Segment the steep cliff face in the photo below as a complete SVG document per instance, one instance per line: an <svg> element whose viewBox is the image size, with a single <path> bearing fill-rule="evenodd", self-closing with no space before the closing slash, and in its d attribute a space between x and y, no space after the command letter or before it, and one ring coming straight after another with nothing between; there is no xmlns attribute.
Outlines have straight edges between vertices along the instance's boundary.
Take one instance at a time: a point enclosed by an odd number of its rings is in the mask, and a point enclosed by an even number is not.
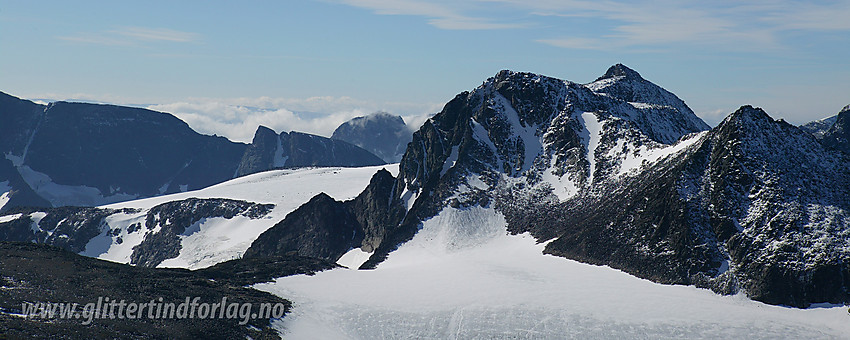
<svg viewBox="0 0 850 340"><path fill-rule="evenodd" d="M278 135L272 130L261 125L255 134L253 141L244 154L236 172L236 177L276 168L318 166L324 167L335 166L353 167L379 165L387 163L368 151L347 142L299 132L282 132Z"/></svg>
<svg viewBox="0 0 850 340"><path fill-rule="evenodd" d="M284 220L267 230L256 239L245 253L244 258L258 258L296 254L300 256L314 257L331 261L336 261L351 249L358 248L370 253L382 244L386 238L392 234L404 214L404 210L399 201L390 199L397 180L387 171L381 169L373 175L367 188L354 199L340 202L323 193L319 194L286 216Z"/></svg>

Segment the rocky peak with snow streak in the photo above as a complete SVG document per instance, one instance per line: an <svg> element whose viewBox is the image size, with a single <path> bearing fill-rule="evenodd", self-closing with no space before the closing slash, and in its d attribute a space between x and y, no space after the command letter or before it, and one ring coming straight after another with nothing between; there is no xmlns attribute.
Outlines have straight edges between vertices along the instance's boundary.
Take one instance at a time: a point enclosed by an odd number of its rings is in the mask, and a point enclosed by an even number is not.
<svg viewBox="0 0 850 340"><path fill-rule="evenodd" d="M655 139L668 144L674 142L678 137L681 130L697 131L708 130L709 126L695 115L693 111L677 96L643 78L635 71L621 64L617 64L608 69L604 75L586 86L592 90L627 102L636 107L653 109L645 114L631 117L633 121L640 125L642 130Z"/></svg>
<svg viewBox="0 0 850 340"><path fill-rule="evenodd" d="M811 136L786 122L774 120L761 109L745 105L709 132L695 136L690 146L648 167L638 175L605 185L606 195L595 195L585 192L559 204L528 204L516 199L503 201L512 232L530 231L542 240L555 239L546 246L546 252L594 264L608 265L657 282L698 285L728 294L743 291L751 298L768 303L805 307L812 303L845 303L850 284L845 275L850 269L843 261L850 246L850 199L850 173L848 159L840 153L823 147Z"/></svg>
<svg viewBox="0 0 850 340"><path fill-rule="evenodd" d="M701 131L700 127L676 124L672 121L662 125L668 128L666 134L655 133L633 119L661 115L652 119L663 122L668 118L686 121L688 112L680 112L686 117L676 117L674 109L635 105L610 95L595 92L588 86L539 75L504 70L472 91L459 94L447 104L441 112L424 123L414 135L400 164L400 172L391 190L371 190L390 194L383 196L374 194L372 199L389 204L383 211L401 210L401 214L387 214L373 231L382 237L372 239L367 248L375 252L362 268L374 267L399 245L413 237L422 221L435 215L447 206L461 208L476 205L492 207L497 190L516 190L544 193L547 201L557 202L568 198L582 190L594 190L596 184L615 180L640 168L644 159L654 160L653 153L666 147L665 141ZM303 209L319 209L308 204Z"/></svg>

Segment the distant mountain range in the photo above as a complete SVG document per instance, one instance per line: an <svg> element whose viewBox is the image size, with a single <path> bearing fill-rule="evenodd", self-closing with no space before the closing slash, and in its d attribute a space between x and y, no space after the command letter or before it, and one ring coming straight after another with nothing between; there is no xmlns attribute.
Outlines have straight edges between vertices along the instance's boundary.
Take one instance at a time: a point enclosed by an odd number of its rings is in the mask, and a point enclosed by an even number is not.
<svg viewBox="0 0 850 340"><path fill-rule="evenodd" d="M503 70L474 89L460 93L408 137L403 119L382 112L341 124L332 139L259 127L250 146L196 133L170 114L104 105L59 103L43 106L8 96L0 98L4 123L0 141L6 156L0 163L0 202L8 206L0 217L0 240L51 244L82 255L145 267L175 267L241 273L269 259L318 259L311 264L327 270L332 262L384 275L381 265L403 266L408 276L434 254L433 267L453 266L454 254L478 254L467 269L482 265L491 278L514 276L514 269L486 261L495 252L504 252L501 262L522 249L613 268L658 283L697 286L722 294L740 294L770 304L805 308L816 304L850 304L850 135L850 105L833 118L796 127L748 104L740 107L711 129L680 98L619 63L591 83L582 84L531 73ZM355 306L344 317L371 325L393 311L386 305ZM98 207L25 208L20 205L59 205L83 200ZM368 298L393 300L392 292L374 291ZM452 310L447 320L467 319L466 310ZM540 306L523 305L505 321ZM172 193L103 206L104 202ZM530 241L503 249L508 239ZM456 272L430 279L451 282ZM327 275L316 280L340 280L345 275ZM479 317L492 319L495 313L478 311ZM536 277L522 281L534 290ZM266 289L283 289L271 282ZM291 167L340 166L311 169ZM301 308L322 308L306 303Z"/></svg>
<svg viewBox="0 0 850 340"><path fill-rule="evenodd" d="M274 140L278 135L266 128L260 127L254 142L249 145L230 141L223 137L203 135L194 131L184 122L169 114L137 108L97 104L58 102L42 105L0 93L0 151L4 156L0 161L0 210L18 206L93 206L132 199L203 188L245 174L280 167L323 166L364 166L384 163L380 158L356 146L337 140L296 132L279 134L279 142Z"/></svg>

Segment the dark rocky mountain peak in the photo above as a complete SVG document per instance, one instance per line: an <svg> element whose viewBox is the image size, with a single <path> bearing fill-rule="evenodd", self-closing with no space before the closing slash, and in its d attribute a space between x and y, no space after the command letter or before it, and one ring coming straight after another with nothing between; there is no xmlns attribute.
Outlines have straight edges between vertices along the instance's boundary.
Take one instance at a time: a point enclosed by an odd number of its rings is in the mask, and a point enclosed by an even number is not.
<svg viewBox="0 0 850 340"><path fill-rule="evenodd" d="M636 71L622 64L618 63L618 64L612 66L608 69L604 75L596 79L596 81L613 78L624 78L632 80L643 80L640 74Z"/></svg>
<svg viewBox="0 0 850 340"><path fill-rule="evenodd" d="M850 105L843 107L841 112L837 116L835 122L830 129L825 132L822 139L823 144L831 148L850 154Z"/></svg>

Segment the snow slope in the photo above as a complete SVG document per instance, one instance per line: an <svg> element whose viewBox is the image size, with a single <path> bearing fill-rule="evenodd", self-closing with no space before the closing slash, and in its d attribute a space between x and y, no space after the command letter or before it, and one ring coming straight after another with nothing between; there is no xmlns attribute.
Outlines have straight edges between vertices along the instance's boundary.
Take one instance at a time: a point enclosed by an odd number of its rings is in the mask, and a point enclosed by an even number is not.
<svg viewBox="0 0 850 340"><path fill-rule="evenodd" d="M129 264L133 247L143 241L143 234L132 232L132 224L143 223L148 209L163 203L191 198L225 198L260 203L272 203L276 206L269 214L259 219L252 219L242 216L227 219L222 217L203 219L191 226L180 236L182 248L179 257L163 261L158 267L180 267L194 269L207 267L228 260L240 257L260 234L280 221L288 214L317 194L323 192L338 200L347 200L356 197L367 185L372 175L383 167L397 175L397 164L373 167L351 168L307 168L267 171L242 177L199 190L118 203L105 206L103 208L133 208L141 209L134 213L119 213L109 216L106 220L109 228L88 243L83 255Z"/></svg>
<svg viewBox="0 0 850 340"><path fill-rule="evenodd" d="M850 318L845 307L829 306L805 310L767 305L739 296L721 296L704 289L656 284L607 267L593 266L542 254L543 246L528 235L507 236L503 217L490 208L455 209L450 207L425 222L414 239L404 244L375 270L338 269L307 276L284 277L255 287L294 301L294 312L275 326L289 339L463 338L540 338L544 339L577 338L732 338L765 339L796 338L822 339L846 337L850 332Z"/></svg>

